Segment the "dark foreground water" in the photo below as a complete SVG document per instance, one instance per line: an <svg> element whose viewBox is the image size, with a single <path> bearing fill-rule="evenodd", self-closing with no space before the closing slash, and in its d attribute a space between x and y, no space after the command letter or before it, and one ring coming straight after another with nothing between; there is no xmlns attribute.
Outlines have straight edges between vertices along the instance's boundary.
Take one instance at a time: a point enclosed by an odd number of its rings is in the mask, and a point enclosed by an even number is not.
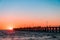
<svg viewBox="0 0 60 40"><path fill-rule="evenodd" d="M60 40L60 34L58 33L45 33L37 32L33 32L21 31L15 31L11 33L12 32L9 33L5 31L0 31L0 40Z"/></svg>

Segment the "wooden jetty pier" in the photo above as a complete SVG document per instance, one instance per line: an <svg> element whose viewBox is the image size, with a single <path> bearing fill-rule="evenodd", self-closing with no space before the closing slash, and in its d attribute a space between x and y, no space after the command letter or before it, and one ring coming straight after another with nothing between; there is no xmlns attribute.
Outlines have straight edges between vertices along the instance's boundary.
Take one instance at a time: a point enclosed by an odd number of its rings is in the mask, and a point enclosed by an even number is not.
<svg viewBox="0 0 60 40"><path fill-rule="evenodd" d="M57 32L55 33L60 32L60 27L44 27L40 29L40 31L45 32Z"/></svg>
<svg viewBox="0 0 60 40"><path fill-rule="evenodd" d="M51 32L60 33L60 26L58 27L34 27L22 28L16 28L13 30L20 31L33 31L36 32L34 31L41 32Z"/></svg>

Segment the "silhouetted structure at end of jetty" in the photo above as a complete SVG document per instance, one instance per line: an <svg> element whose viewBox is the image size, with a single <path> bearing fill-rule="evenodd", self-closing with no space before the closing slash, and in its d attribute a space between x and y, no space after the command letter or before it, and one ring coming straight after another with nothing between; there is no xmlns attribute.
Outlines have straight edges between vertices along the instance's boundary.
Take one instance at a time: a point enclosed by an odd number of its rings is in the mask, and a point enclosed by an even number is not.
<svg viewBox="0 0 60 40"><path fill-rule="evenodd" d="M44 27L39 26L35 27L31 27L21 28L14 28L15 31L27 31L38 32L53 32L58 33L56 32L60 33L60 26L56 27Z"/></svg>

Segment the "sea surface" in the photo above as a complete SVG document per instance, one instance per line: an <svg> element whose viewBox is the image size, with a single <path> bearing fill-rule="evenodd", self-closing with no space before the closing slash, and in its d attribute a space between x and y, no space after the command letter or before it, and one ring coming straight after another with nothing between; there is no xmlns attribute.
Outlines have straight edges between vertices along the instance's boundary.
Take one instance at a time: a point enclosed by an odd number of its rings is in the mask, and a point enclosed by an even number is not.
<svg viewBox="0 0 60 40"><path fill-rule="evenodd" d="M40 32L36 32L24 31L0 31L0 40L60 40L60 33L50 33Z"/></svg>

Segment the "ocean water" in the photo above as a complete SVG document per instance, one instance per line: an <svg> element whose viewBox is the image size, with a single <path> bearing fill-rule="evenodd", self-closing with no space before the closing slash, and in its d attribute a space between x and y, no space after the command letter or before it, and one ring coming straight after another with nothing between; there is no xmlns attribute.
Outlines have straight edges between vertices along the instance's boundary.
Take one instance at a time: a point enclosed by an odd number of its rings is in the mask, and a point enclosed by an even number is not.
<svg viewBox="0 0 60 40"><path fill-rule="evenodd" d="M43 33L39 32L35 32L23 31L15 31L11 32L5 31L0 31L0 40L60 40L60 33L49 33L41 32Z"/></svg>

